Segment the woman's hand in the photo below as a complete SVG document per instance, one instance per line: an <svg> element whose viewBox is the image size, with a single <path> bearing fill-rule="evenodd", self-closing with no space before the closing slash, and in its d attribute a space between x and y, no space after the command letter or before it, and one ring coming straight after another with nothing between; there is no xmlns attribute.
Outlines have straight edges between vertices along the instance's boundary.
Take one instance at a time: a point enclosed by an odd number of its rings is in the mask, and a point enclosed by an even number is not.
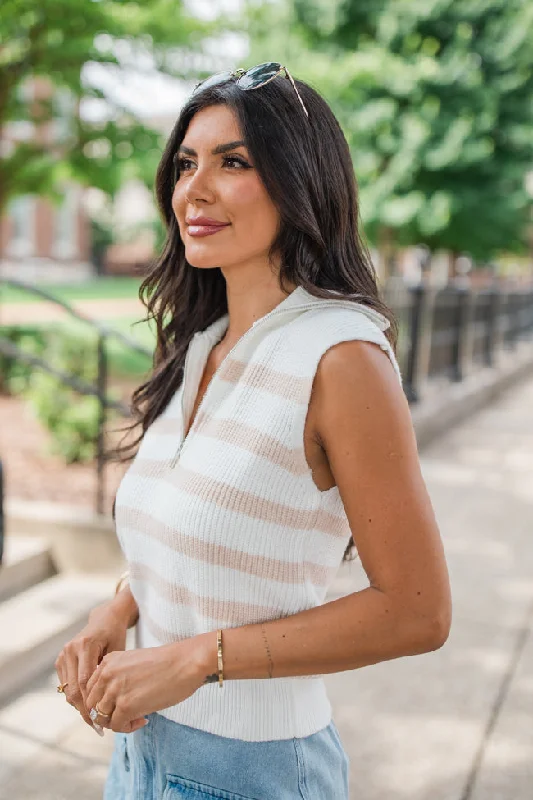
<svg viewBox="0 0 533 800"><path fill-rule="evenodd" d="M131 622L131 613L125 613L125 607L120 599L99 606L91 611L88 623L79 634L66 644L56 659L55 666L61 684L68 683L64 691L67 701L78 710L85 722L93 728L93 723L89 716L86 704L87 692L87 683L105 654L125 649L127 630Z"/></svg>
<svg viewBox="0 0 533 800"><path fill-rule="evenodd" d="M206 635L197 636L164 646L109 653L105 656L87 684L87 706L89 710L98 704L98 709L104 714L112 716L108 719L99 716L96 722L117 732L129 733L147 723L142 718L146 715L179 703L189 697L204 683L209 661L205 656L212 651L216 665L216 633L206 639Z"/></svg>

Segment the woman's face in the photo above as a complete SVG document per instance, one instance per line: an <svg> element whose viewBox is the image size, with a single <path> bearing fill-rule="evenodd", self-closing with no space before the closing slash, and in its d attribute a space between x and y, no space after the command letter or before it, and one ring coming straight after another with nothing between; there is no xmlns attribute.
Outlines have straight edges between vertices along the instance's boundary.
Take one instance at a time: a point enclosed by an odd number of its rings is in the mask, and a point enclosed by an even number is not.
<svg viewBox="0 0 533 800"><path fill-rule="evenodd" d="M175 159L179 170L172 201L172 205L178 224L188 263L197 268L230 267L241 264L267 265L269 249L278 231L279 215L257 173L247 149L242 141L242 135L233 112L223 104L204 108L193 117Z"/></svg>

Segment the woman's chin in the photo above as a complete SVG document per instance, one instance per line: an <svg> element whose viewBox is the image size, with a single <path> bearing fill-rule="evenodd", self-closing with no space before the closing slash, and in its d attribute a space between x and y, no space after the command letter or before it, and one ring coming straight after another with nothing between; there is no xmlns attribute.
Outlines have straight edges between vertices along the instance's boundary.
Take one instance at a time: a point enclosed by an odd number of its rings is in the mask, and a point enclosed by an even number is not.
<svg viewBox="0 0 533 800"><path fill-rule="evenodd" d="M218 257L213 253L203 252L205 253L198 252L198 248L186 248L185 253L185 257L188 263L193 267L201 269L207 269L220 266L220 253Z"/></svg>

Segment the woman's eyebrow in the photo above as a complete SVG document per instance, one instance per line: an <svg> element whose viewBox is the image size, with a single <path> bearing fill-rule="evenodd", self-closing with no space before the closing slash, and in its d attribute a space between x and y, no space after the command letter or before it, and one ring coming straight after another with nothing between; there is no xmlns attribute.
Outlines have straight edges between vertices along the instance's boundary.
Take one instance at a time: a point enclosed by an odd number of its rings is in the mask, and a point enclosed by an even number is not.
<svg viewBox="0 0 533 800"><path fill-rule="evenodd" d="M222 154L229 151L236 149L236 148L245 146L244 141L240 140L219 145L212 150L212 154L215 155ZM179 151L189 155L196 156L197 154L195 150L180 144Z"/></svg>

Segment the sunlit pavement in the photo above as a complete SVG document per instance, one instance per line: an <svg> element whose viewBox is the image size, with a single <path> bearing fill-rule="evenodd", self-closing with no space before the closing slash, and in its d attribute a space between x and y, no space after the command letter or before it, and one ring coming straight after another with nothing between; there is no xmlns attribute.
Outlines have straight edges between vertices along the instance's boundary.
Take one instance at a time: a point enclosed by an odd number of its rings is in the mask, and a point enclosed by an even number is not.
<svg viewBox="0 0 533 800"><path fill-rule="evenodd" d="M533 380L522 385L424 451L421 462L443 536L452 582L455 618L448 642L440 651L326 677L335 719L351 762L351 800L531 800L533 780L533 472ZM5 800L99 800L112 746L112 734L100 739L56 693L53 674L0 713L0 799ZM366 585L359 563L341 570L333 594L352 592Z"/></svg>
<svg viewBox="0 0 533 800"><path fill-rule="evenodd" d="M146 317L146 309L138 299L105 298L105 299L74 300L69 302L77 311L94 319L113 319L124 316L129 317L138 315L139 319ZM36 302L32 303L9 303L2 306L1 319L3 325L9 325L35 323L45 323L68 319L67 313L57 306L48 302Z"/></svg>
<svg viewBox="0 0 533 800"><path fill-rule="evenodd" d="M533 590L533 380L522 385L424 451L422 465L442 533L451 577L454 608L452 631L443 649L420 657L406 658L327 678L335 718L351 762L352 800L530 800L533 795ZM352 580L358 587L365 585L359 565L354 565ZM344 579L343 592L348 591L349 579Z"/></svg>

